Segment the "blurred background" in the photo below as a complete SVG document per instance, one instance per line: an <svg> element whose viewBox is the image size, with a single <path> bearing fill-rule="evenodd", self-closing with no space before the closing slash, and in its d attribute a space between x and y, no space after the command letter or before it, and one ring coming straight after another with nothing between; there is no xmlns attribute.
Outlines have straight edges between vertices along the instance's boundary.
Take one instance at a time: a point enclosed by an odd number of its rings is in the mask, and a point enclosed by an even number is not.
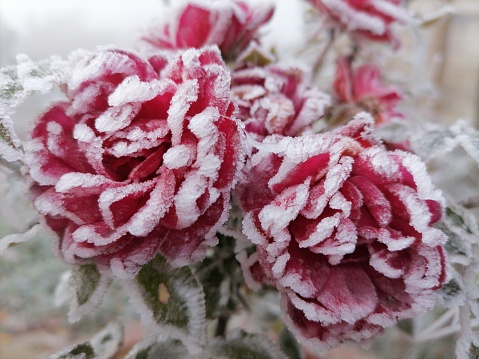
<svg viewBox="0 0 479 359"><path fill-rule="evenodd" d="M49 238L40 238L12 249L0 261L0 359L25 359L42 357L80 339L89 337L105 323L121 313L128 323L127 334L132 342L138 338L140 332L136 317L127 304L126 299L118 288L112 288L100 312L73 326L67 323L66 307L55 308L53 301L54 289L61 275L68 268L53 255ZM78 48L93 50L99 45L113 45L125 48L134 48L135 41L146 27L161 16L167 1L174 4L175 0L0 0L0 67L16 63L15 54L25 53L35 61L46 59L52 55L66 56ZM421 80L429 91L426 98L436 121L450 124L461 118L479 128L479 0L409 0L411 8L425 16L444 6L453 6L454 10L424 26L421 33L404 50L419 54L414 64L425 71ZM285 58L297 57L299 43L303 42L305 26L303 15L307 11L305 2L300 0L276 0L277 10L271 23L264 31L266 45L275 47L277 52ZM19 108L14 117L19 135L24 138L27 125L60 94L53 93L49 95L35 95ZM33 216L28 206L16 198L11 198L11 205L17 206L14 211L5 203L1 205L0 236L17 231L11 212L24 213L25 217ZM348 345L330 353L326 358L381 358L378 345L369 351ZM407 358L409 354L399 347L395 352L386 358ZM422 358L449 358L447 348L438 348L439 354ZM0 191L8 191L2 183L6 180L3 176L0 180Z"/></svg>

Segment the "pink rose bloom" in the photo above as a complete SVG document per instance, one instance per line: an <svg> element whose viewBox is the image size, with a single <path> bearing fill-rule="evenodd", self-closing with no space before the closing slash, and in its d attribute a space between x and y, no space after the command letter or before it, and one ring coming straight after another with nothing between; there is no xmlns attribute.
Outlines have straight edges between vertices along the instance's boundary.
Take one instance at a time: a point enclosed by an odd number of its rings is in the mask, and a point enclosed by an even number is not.
<svg viewBox="0 0 479 359"><path fill-rule="evenodd" d="M397 22L408 22L409 16L402 3L402 0L311 0L312 5L321 13L325 14L332 20L346 31L355 36L364 37L374 41L382 41L391 42L397 46L397 42L392 33L392 25Z"/></svg>
<svg viewBox="0 0 479 359"><path fill-rule="evenodd" d="M274 64L263 67L248 67L232 71L232 94L239 108L238 116L245 124L245 130L259 140L270 134L277 134L287 136L296 136L311 130L311 126L323 117L330 102L329 96L318 90L310 87L305 74L300 68L287 65Z"/></svg>
<svg viewBox="0 0 479 359"><path fill-rule="evenodd" d="M114 49L79 55L66 88L68 101L57 103L37 120L27 147L31 195L35 206L43 216L45 222L58 236L58 249L65 260L71 264L93 263L112 270L118 276L132 275L159 252L175 266L182 266L203 258L207 247L217 244L216 230L227 218L230 193L243 160L242 135L236 122L231 118L234 108L229 99L230 78L217 47L198 50L192 49L176 54L159 75L149 63L133 53Z"/></svg>
<svg viewBox="0 0 479 359"><path fill-rule="evenodd" d="M233 58L240 52L247 47L250 42L256 39L258 29L270 20L274 10L272 6L261 5L251 6L246 1L234 0L202 1L196 0L190 2L179 8L174 9L172 14L165 16L163 22L150 29L142 39L155 48L177 50L175 49L198 48L207 45L217 45L225 58Z"/></svg>
<svg viewBox="0 0 479 359"><path fill-rule="evenodd" d="M445 281L445 259L443 245L446 239L445 234L432 226L441 218L443 202L442 196L433 186L423 163L413 154L401 151L391 152L369 135L373 120L363 112L344 127L332 133L309 135L294 138L269 136L248 162L246 170L247 175L237 187L236 199L246 213L242 230L256 246L259 262L269 282L274 284L281 293L284 319L289 328L301 342L315 348L328 349L348 340L364 341L401 319L413 317L431 308L434 303L434 293Z"/></svg>
<svg viewBox="0 0 479 359"><path fill-rule="evenodd" d="M336 118L337 123L348 120L361 111L368 111L374 118L377 125L383 124L395 119L404 119L403 114L396 110L396 106L403 98L403 94L401 90L391 85L384 85L382 82L382 76L379 68L374 64L369 64L361 66L353 70L350 63L347 58L342 57L337 60L336 72L334 79L333 88L336 99L339 105L333 117L340 117L341 119Z"/></svg>

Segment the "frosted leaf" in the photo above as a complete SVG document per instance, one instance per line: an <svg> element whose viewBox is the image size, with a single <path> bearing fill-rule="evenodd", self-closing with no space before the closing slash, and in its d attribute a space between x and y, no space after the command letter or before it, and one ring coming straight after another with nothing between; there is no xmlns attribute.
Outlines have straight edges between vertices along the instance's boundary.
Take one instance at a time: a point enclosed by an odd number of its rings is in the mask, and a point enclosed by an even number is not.
<svg viewBox="0 0 479 359"><path fill-rule="evenodd" d="M187 349L181 342L177 340L165 341L146 340L136 344L131 350L123 359L159 359L163 358L174 359L190 359L191 357Z"/></svg>
<svg viewBox="0 0 479 359"><path fill-rule="evenodd" d="M70 305L68 314L69 320L72 323L79 321L84 315L92 313L102 302L105 294L109 288L112 281L109 276L100 272L93 263L88 265L74 266L69 277L68 284L68 294Z"/></svg>
<svg viewBox="0 0 479 359"><path fill-rule="evenodd" d="M281 349L286 355L288 359L303 359L302 350L298 343L296 339L289 330L285 327L281 332L279 338L279 344Z"/></svg>
<svg viewBox="0 0 479 359"><path fill-rule="evenodd" d="M123 343L124 337L122 324L118 322L111 322L101 331L97 334L89 341L74 345L50 356L46 359L110 359L118 352Z"/></svg>
<svg viewBox="0 0 479 359"><path fill-rule="evenodd" d="M288 359L284 353L275 345L262 335L258 334L249 334L240 330L235 330L228 334L225 340L218 340L211 346L210 350L213 358L224 359L247 358L276 359Z"/></svg>
<svg viewBox="0 0 479 359"><path fill-rule="evenodd" d="M67 62L58 57L51 57L50 60L37 64L33 63L28 56L23 54L17 56L18 65L17 66L17 71L18 77L23 86L26 91L39 91L44 94L50 92L55 84L64 83L69 73L69 66Z"/></svg>
<svg viewBox="0 0 479 359"><path fill-rule="evenodd" d="M120 280L134 307L140 314L142 322L148 329L152 335L181 340L185 344L192 355L199 353L206 340L205 305L205 295L201 285L188 267L178 268L172 268L162 256L157 256L142 268L134 278Z"/></svg>
<svg viewBox="0 0 479 359"><path fill-rule="evenodd" d="M441 128L431 127L417 132L411 136L410 140L411 146L413 151L427 161L431 159L445 154L453 150L457 144L455 137L449 130Z"/></svg>
<svg viewBox="0 0 479 359"><path fill-rule="evenodd" d="M235 312L239 305L239 291L243 282L239 265L232 254L235 246L235 240L231 237L222 235L218 233L217 235L219 242L212 250L212 254L208 256L200 263L195 267L195 273L202 284L205 293L206 311L206 317L209 319L215 319L221 316L229 316Z"/></svg>
<svg viewBox="0 0 479 359"><path fill-rule="evenodd" d="M470 157L479 165L479 132L476 130L469 127L462 123L459 123L455 125L461 129L453 128L456 132L459 132L456 138L457 142L461 145Z"/></svg>
<svg viewBox="0 0 479 359"><path fill-rule="evenodd" d="M25 242L29 240L37 234L41 228L41 225L38 224L34 225L24 233L10 234L0 239L0 255L3 255L9 247L13 246L19 243Z"/></svg>
<svg viewBox="0 0 479 359"><path fill-rule="evenodd" d="M66 62L57 57L52 57L48 60L34 64L26 55L18 55L17 58L18 65L0 68L0 154L7 162L13 162L21 160L23 156L21 146L21 142L13 127L13 123L11 117L18 106L26 100L33 92L38 91L45 93L51 91L54 85L58 85L64 83L69 73L69 66Z"/></svg>
<svg viewBox="0 0 479 359"><path fill-rule="evenodd" d="M456 308L464 304L466 298L466 294L464 290L464 285L459 277L455 277L445 284L436 292L438 297L438 302L443 306L447 308Z"/></svg>

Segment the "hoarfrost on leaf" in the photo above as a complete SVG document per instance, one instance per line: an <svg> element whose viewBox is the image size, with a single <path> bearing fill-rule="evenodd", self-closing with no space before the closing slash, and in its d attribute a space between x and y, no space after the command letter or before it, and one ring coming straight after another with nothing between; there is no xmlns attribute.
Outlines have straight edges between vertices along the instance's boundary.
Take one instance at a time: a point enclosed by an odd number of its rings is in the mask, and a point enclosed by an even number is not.
<svg viewBox="0 0 479 359"><path fill-rule="evenodd" d="M85 315L89 314L101 304L105 294L109 288L112 280L107 274L101 272L92 264L84 265L74 266L68 279L68 284L67 291L69 299L70 308L68 314L70 322L75 322L79 320Z"/></svg>
<svg viewBox="0 0 479 359"><path fill-rule="evenodd" d="M46 359L110 359L118 352L123 343L124 336L123 331L123 326L118 320L110 323L101 331L97 334L89 341L74 345L50 356Z"/></svg>
<svg viewBox="0 0 479 359"><path fill-rule="evenodd" d="M151 334L160 338L168 338L181 340L186 346L192 355L199 353L206 340L205 297L202 286L188 267L174 268L169 265L164 258L159 255L141 268L134 278L120 280L134 307L140 314L143 324L151 330Z"/></svg>

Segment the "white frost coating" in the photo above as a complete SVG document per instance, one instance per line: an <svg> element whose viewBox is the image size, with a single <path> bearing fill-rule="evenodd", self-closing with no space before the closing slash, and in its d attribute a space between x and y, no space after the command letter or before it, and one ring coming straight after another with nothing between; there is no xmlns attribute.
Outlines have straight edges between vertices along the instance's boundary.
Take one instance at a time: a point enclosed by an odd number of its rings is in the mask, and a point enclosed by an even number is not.
<svg viewBox="0 0 479 359"><path fill-rule="evenodd" d="M206 178L197 173L192 173L186 177L174 198L174 202L178 218L177 229L182 229L191 226L198 218L201 214L196 202L200 196L204 194L208 187L208 182Z"/></svg>
<svg viewBox="0 0 479 359"><path fill-rule="evenodd" d="M342 212L345 217L349 217L351 213L351 210L352 206L351 202L346 199L342 193L338 191L331 198L329 202L329 207L332 209L336 209L342 211Z"/></svg>
<svg viewBox="0 0 479 359"><path fill-rule="evenodd" d="M158 224L160 219L163 217L171 206L175 188L175 184L172 182L168 182L169 178L164 181L161 177L155 188L150 193L150 197L143 207L134 214L126 225L127 230L133 235L138 236L144 236L151 232Z"/></svg>
<svg viewBox="0 0 479 359"><path fill-rule="evenodd" d="M39 91L44 94L48 93L52 90L54 85L64 82L69 71L68 64L66 61L61 60L61 58L53 56L46 62L48 64L48 68L44 68L44 63L36 64L25 54L17 55L17 75L25 91L29 92L32 91Z"/></svg>
<svg viewBox="0 0 479 359"><path fill-rule="evenodd" d="M21 160L23 157L23 153L19 150L9 145L2 141L0 141L0 156L9 162L13 162Z"/></svg>
<svg viewBox="0 0 479 359"><path fill-rule="evenodd" d="M168 149L166 153L163 156L163 165L164 165L171 169L177 169L191 164L194 154L193 150L189 147L185 145L178 145Z"/></svg>
<svg viewBox="0 0 479 359"><path fill-rule="evenodd" d="M213 89L214 93L211 95L217 99L222 99L226 101L229 100L230 93L231 79L230 74L223 65L215 64L209 64L202 67L203 69L207 71L208 75L214 78L214 85ZM218 57L222 57L221 56L218 50Z"/></svg>
<svg viewBox="0 0 479 359"><path fill-rule="evenodd" d="M296 186L292 186L286 189L278 196L276 198L274 202L265 206L260 212L258 216L264 231L265 231L272 237L281 236L281 234L291 221L295 219L300 211L304 206L308 198L310 179L309 177L305 182Z"/></svg>
<svg viewBox="0 0 479 359"><path fill-rule="evenodd" d="M117 182L111 180L101 175L92 174L79 172L71 172L65 174L61 176L59 180L55 186L55 191L62 193L68 192L70 189L78 187L86 188L97 187L107 184L110 185L117 185Z"/></svg>
<svg viewBox="0 0 479 359"><path fill-rule="evenodd" d="M121 200L130 195L140 194L140 193L145 195L154 188L155 184L156 183L152 180L141 183L133 183L125 185L120 187L112 188L108 188L101 193L98 200L99 208L101 212L105 222L111 229L115 228L113 221L113 214L110 208L112 204Z"/></svg>
<svg viewBox="0 0 479 359"><path fill-rule="evenodd" d="M384 274L386 277L391 278L399 278L403 273L404 272L400 269L392 267L388 262L388 257L384 258L380 255L383 254L380 252L379 254L377 253L372 254L370 258L369 264L376 270L380 273Z"/></svg>
<svg viewBox="0 0 479 359"><path fill-rule="evenodd" d="M324 193L320 196L310 199L310 203L311 207L305 208L301 211L301 214L310 219L314 219L321 215L332 196L336 194L344 183L349 177L352 170L353 158L348 156L343 156L338 163L331 167L327 173L325 179L323 186L324 188ZM343 204L336 202L340 198L333 200L333 206L338 206ZM347 213L347 204L346 203L344 209Z"/></svg>
<svg viewBox="0 0 479 359"><path fill-rule="evenodd" d="M67 218L76 224L82 224L85 222L72 213L67 211L66 209L62 207L60 202L57 197L59 195L53 191L55 190L48 190L35 199L34 206L41 214L54 216L59 215L63 217Z"/></svg>
<svg viewBox="0 0 479 359"><path fill-rule="evenodd" d="M204 157L214 150L214 148L218 143L219 135L218 130L214 123L221 117L217 109L213 107L209 107L200 113L192 117L189 122L188 127L193 134L199 139L197 146L197 155L198 161L204 162Z"/></svg>
<svg viewBox="0 0 479 359"><path fill-rule="evenodd" d="M186 310L189 321L185 329L166 323L158 323L155 319L153 313L143 298L142 291L135 278L119 279L122 286L127 294L132 305L140 315L142 323L153 333L162 337L167 337L181 340L192 356L200 353L206 341L205 310L204 293L201 286L195 287L187 287L189 286L180 287L176 280L173 284L175 290L182 299L186 301Z"/></svg>
<svg viewBox="0 0 479 359"><path fill-rule="evenodd" d="M121 106L133 102L146 102L165 92L170 87L175 86L172 81L154 79L147 82L141 81L137 75L133 75L125 78L116 88L114 92L108 97L108 104L111 106Z"/></svg>
<svg viewBox="0 0 479 359"><path fill-rule="evenodd" d="M427 172L425 164L415 155L408 153L399 151L394 152L398 154L402 157L402 164L406 167L413 177L417 187L417 191L419 198L424 199L431 199L438 202L443 206L445 205L445 201L440 190L434 188L431 178Z"/></svg>
<svg viewBox="0 0 479 359"><path fill-rule="evenodd" d="M136 115L138 114L141 108L141 104L134 103L136 104L128 104L117 107L110 107L95 120L95 126L98 131L106 133L112 133L124 128L128 126Z"/></svg>
<svg viewBox="0 0 479 359"><path fill-rule="evenodd" d="M291 272L293 271L287 271L282 277L278 278L279 283L285 288L290 288L293 292L298 294L306 298L311 298L317 291L313 282L311 276L303 276L299 273Z"/></svg>
<svg viewBox="0 0 479 359"><path fill-rule="evenodd" d="M199 87L197 80L185 80L178 88L171 101L168 111L168 116L167 121L172 135L171 140L173 146L180 144L183 128L183 124L185 120L185 116L190 107L190 104L197 100Z"/></svg>
<svg viewBox="0 0 479 359"><path fill-rule="evenodd" d="M406 207L411 217L410 223L418 232L422 234L422 241L426 244L437 245L442 244L447 240L447 236L443 232L436 228L430 227L431 215L428 206L423 201L419 199L414 190L409 187L398 184L390 186L392 193L396 194Z"/></svg>
<svg viewBox="0 0 479 359"><path fill-rule="evenodd" d="M387 178L388 180L392 180L400 178L399 166L383 148L378 146L374 146L366 149L359 155L367 160L367 162L371 163L373 168L376 173L383 177Z"/></svg>
<svg viewBox="0 0 479 359"><path fill-rule="evenodd" d="M74 66L68 85L70 90L74 90L82 84L88 81L105 75L105 73L116 73L120 74L135 73L135 64L129 56L116 52L101 51L94 53L85 51L81 51L73 54L72 58L73 62L79 61Z"/></svg>
<svg viewBox="0 0 479 359"><path fill-rule="evenodd" d="M236 254L235 258L240 264L242 271L243 276L245 280L247 286L252 290L256 291L261 289L261 283L258 283L253 277L251 272L251 268L255 263L259 261L259 256L257 252L255 252L248 257L246 250L243 250Z"/></svg>
<svg viewBox="0 0 479 359"><path fill-rule="evenodd" d="M263 245L263 246L267 244L267 238L266 238L259 232L254 224L254 220L251 213L247 213L244 218L242 222L243 232L252 243L259 245Z"/></svg>
<svg viewBox="0 0 479 359"><path fill-rule="evenodd" d="M383 20L377 17L366 14L368 13L361 12L353 8L343 0L322 0L323 3L334 13L340 17L342 23L346 26L349 31L354 31L358 30L367 31L379 36L385 34L386 30L386 26Z"/></svg>
<svg viewBox="0 0 479 359"><path fill-rule="evenodd" d="M108 274L100 272L101 274L99 283L88 299L87 302L81 305L78 302L78 292L84 290L85 283L77 283L74 276L70 275L68 278L68 295L70 306L68 313L68 319L70 323L78 322L83 317L91 313L102 304L104 296L110 287L113 279Z"/></svg>
<svg viewBox="0 0 479 359"><path fill-rule="evenodd" d="M88 125L84 124L76 124L73 131L73 138L81 142L91 143L96 137L95 133Z"/></svg>
<svg viewBox="0 0 479 359"><path fill-rule="evenodd" d="M135 141L156 142L156 140L166 137L169 131L168 126L166 120L154 119L148 119L148 122L146 124L146 129L141 128L140 125L133 124L123 131L119 131L114 135L120 138L125 138L131 141Z"/></svg>
<svg viewBox="0 0 479 359"><path fill-rule="evenodd" d="M211 183L217 179L222 162L220 158L214 154L210 154L202 158L198 158L194 166L197 167L197 173L204 177L208 178Z"/></svg>
<svg viewBox="0 0 479 359"><path fill-rule="evenodd" d="M96 246L102 246L110 244L116 241L127 233L125 226L118 227L109 232L105 234L99 234L96 230L96 226L93 224L84 224L77 228L72 234L72 238L77 242L86 242L94 244Z"/></svg>
<svg viewBox="0 0 479 359"><path fill-rule="evenodd" d="M285 270L287 263L290 258L290 254L289 253L285 253L283 254L277 258L272 268L273 275L277 278L281 278Z"/></svg>
<svg viewBox="0 0 479 359"><path fill-rule="evenodd" d="M324 325L328 325L337 323L341 321L340 316L336 313L327 309L322 306L313 304L300 298L292 291L288 290L287 294L289 298L293 304L297 309L301 310L307 319L312 321L319 322Z"/></svg>
<svg viewBox="0 0 479 359"><path fill-rule="evenodd" d="M85 113L89 111L89 107L95 100L100 94L102 90L98 83L93 83L84 88L80 93L76 94L70 103L71 107L67 110L67 114L71 116L77 113Z"/></svg>
<svg viewBox="0 0 479 359"><path fill-rule="evenodd" d="M397 251L402 250L408 247L415 241L415 237L404 237L396 238L392 237L390 232L388 229L380 228L378 232L378 238L377 236L378 241L386 245L389 251Z"/></svg>
<svg viewBox="0 0 479 359"><path fill-rule="evenodd" d="M10 234L0 239L0 255L3 255L9 247L18 243L26 242L35 236L39 232L41 228L41 224L36 224L26 231L27 232L22 233Z"/></svg>
<svg viewBox="0 0 479 359"><path fill-rule="evenodd" d="M326 239L330 237L340 222L340 213L335 213L333 216L324 218L320 221L316 227L315 231L311 234L307 240L299 242L299 247L304 248L316 246Z"/></svg>

